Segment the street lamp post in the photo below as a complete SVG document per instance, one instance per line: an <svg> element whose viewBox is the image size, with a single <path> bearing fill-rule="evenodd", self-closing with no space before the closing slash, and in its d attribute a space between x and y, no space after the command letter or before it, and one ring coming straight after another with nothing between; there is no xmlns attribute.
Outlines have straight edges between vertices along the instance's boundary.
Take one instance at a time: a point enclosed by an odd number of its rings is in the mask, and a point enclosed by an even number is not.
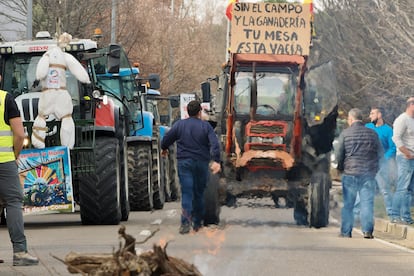
<svg viewBox="0 0 414 276"><path fill-rule="evenodd" d="M112 4L111 19L111 43L115 43L116 41L116 23L117 5L117 0L112 0Z"/></svg>
<svg viewBox="0 0 414 276"><path fill-rule="evenodd" d="M32 16L33 1L31 0L27 0L27 17L26 26L26 38L29 40L33 39L32 38L32 20L33 14Z"/></svg>

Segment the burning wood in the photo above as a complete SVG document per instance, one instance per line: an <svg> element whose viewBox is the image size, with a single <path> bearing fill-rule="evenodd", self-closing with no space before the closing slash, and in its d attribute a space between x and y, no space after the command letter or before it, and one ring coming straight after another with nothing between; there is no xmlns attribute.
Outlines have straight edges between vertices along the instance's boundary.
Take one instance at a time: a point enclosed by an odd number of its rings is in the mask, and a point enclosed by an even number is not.
<svg viewBox="0 0 414 276"><path fill-rule="evenodd" d="M202 275L195 266L181 259L175 258L167 255L166 250L168 243L163 247L156 245L153 246L153 250L136 255L135 250L135 244L143 242L136 242L132 236L125 233L125 227L121 226L119 230L120 237L124 240L124 245L120 245L120 249L111 254L92 253L82 254L71 252L66 255L64 262L67 266L69 272L75 274L79 273L83 275L103 276L108 275L118 275L127 276L131 275L142 276L165 275L163 276L174 275L189 275L200 276Z"/></svg>

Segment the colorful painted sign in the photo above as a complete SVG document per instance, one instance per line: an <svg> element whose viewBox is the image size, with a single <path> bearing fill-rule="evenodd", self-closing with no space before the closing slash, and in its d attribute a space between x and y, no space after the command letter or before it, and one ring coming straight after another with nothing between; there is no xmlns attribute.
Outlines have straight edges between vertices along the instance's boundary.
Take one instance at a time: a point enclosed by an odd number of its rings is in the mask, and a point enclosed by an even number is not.
<svg viewBox="0 0 414 276"><path fill-rule="evenodd" d="M62 146L50 147L43 149L28 149L22 150L18 160L18 166L20 181L24 191L24 214L67 212L74 212L74 205L69 148Z"/></svg>

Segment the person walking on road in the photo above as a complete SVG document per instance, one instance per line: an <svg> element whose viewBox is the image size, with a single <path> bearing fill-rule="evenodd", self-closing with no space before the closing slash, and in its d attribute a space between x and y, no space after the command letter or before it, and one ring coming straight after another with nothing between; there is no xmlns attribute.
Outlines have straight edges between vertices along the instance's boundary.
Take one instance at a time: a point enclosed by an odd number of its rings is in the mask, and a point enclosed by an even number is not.
<svg viewBox="0 0 414 276"><path fill-rule="evenodd" d="M192 225L194 231L198 231L202 225L204 214L204 191L208 181L209 175L209 161L213 161L210 166L212 173L218 173L221 167L220 148L218 139L212 127L208 122L201 120L202 107L198 101L194 100L187 104L187 110L190 117L176 122L163 138L161 145L163 157L168 153L168 147L177 141L177 154L178 174L181 186L181 203L182 207L180 234L185 234L189 233Z"/></svg>
<svg viewBox="0 0 414 276"><path fill-rule="evenodd" d="M412 194L414 187L414 181L413 177L414 169L414 97L410 97L406 103L406 110L396 118L393 125L394 131L393 140L397 148L396 160L398 173L397 186L393 197L391 222L407 224L414 224L414 221L411 215L410 208L411 206Z"/></svg>
<svg viewBox="0 0 414 276"><path fill-rule="evenodd" d="M11 95L5 91L0 90L0 196L1 200L5 202L6 212L6 221L10 237L13 247L13 266L19 266L38 265L38 259L27 253L27 243L24 231L24 225L22 209L23 209L23 190L18 175L18 170L16 161L23 146L23 141L25 136L22 122L18 108L16 103Z"/></svg>
<svg viewBox="0 0 414 276"><path fill-rule="evenodd" d="M340 236L351 238L354 221L354 216L353 211L357 194L359 195L361 208L361 228L363 232L364 238L373 239L374 221L374 200L376 184L375 177L379 168L379 161L383 154L382 146L375 131L364 126L362 122L362 114L361 110L357 108L352 108L348 114L348 128L342 131L339 137L336 152L336 158L338 161L338 170L342 172L342 181L343 201L344 205L341 212L341 223Z"/></svg>

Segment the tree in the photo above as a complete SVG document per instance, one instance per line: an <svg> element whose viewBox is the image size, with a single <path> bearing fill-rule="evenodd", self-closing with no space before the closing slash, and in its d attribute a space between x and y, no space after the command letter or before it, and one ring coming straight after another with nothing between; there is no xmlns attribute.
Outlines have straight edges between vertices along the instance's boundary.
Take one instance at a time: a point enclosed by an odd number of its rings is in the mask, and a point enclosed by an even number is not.
<svg viewBox="0 0 414 276"><path fill-rule="evenodd" d="M118 4L116 23L116 32L117 42L125 48L132 62L139 61L143 74L154 73L160 74L162 83L161 90L163 94L175 94L199 90L199 84L206 78L217 73L225 55L226 22L224 18L224 11L214 10L218 5L219 0L210 1L203 10L199 9L200 2L192 1L174 0L174 13L171 9L171 0L156 1L148 0L117 0ZM100 41L101 45L110 43L112 0L91 0L87 1L73 0L55 0L33 0L33 33L42 30L47 30L53 35L57 30L56 21L60 18L61 30L69 33L74 37L90 38L94 29L98 27L102 29L103 36ZM17 18L10 16L10 20L15 20L24 27L27 12L26 1L22 0L1 1L0 6L6 5L24 18ZM0 16L6 16L7 12L0 8ZM215 14L222 14L219 20L213 20Z"/></svg>
<svg viewBox="0 0 414 276"><path fill-rule="evenodd" d="M174 13L171 11L170 2L156 2L149 0L138 1L130 0L125 0L119 8L119 18L118 41L127 49L130 60L139 61L142 73L159 73L161 77L161 93L166 94L177 94L187 92L193 92L200 89L200 83L209 76L216 74L220 68L220 64L224 62L225 53L226 23L223 10L221 24L215 24L211 18L216 11L206 9L204 13L209 15L201 17L194 6L196 2L190 1L184 6L184 2L176 1L180 6L175 8ZM210 3L209 7L215 7L214 3Z"/></svg>
<svg viewBox="0 0 414 276"><path fill-rule="evenodd" d="M386 118L390 123L404 108L404 103L407 98L412 95L414 90L413 75L413 54L414 35L412 28L414 21L414 2L406 0L389 1L385 0L321 0L323 10L319 10L315 16L316 31L318 36L315 43L313 60L334 60L336 64L339 88L341 95L341 107L345 110L355 107L359 107L368 114L369 106L381 106L386 107L387 114Z"/></svg>
<svg viewBox="0 0 414 276"><path fill-rule="evenodd" d="M61 24L61 30L69 33L74 37L89 37L93 34L93 30L98 27L103 28L103 23L109 26L109 22L111 4L111 0L91 0L87 1L81 0L33 0L33 36L39 31L48 31L53 35L57 29L57 22L59 17ZM14 25L25 30L27 14L27 0L8 0L0 2L0 17L6 22L13 22Z"/></svg>

